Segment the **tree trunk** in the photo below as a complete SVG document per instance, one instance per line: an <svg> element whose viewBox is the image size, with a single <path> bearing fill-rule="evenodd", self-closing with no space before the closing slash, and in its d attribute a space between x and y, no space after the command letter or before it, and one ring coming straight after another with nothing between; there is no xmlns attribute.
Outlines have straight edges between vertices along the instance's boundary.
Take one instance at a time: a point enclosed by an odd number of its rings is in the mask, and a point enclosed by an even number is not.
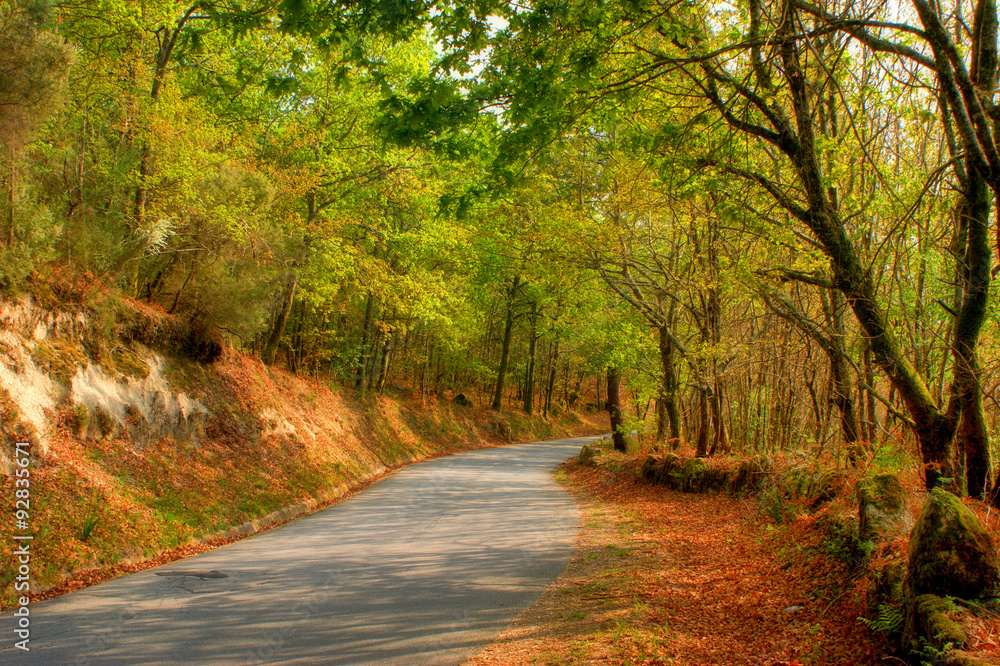
<svg viewBox="0 0 1000 666"><path fill-rule="evenodd" d="M723 404L724 400L722 383L716 378L715 389L711 397L711 410L713 430L713 441L709 452L709 456L713 456L718 452L728 452L729 448L729 442L727 429L723 417Z"/></svg>
<svg viewBox="0 0 1000 666"><path fill-rule="evenodd" d="M696 457L705 457L707 454L710 423L709 422L709 395L710 389L706 386L700 384L697 390L698 396L699 424L698 434L696 446Z"/></svg>
<svg viewBox="0 0 1000 666"><path fill-rule="evenodd" d="M363 334L360 348L361 353L356 370L356 374L354 388L360 391L364 391L367 374L369 348L372 332L372 327L375 303L375 298L373 292L369 291L367 297Z"/></svg>
<svg viewBox="0 0 1000 666"><path fill-rule="evenodd" d="M935 403L923 380L917 373L888 323L886 315L879 301L871 273L860 259L840 217L829 201L817 155L809 88L800 59L798 42L790 37L796 23L792 18L796 12L788 1L789 17L782 25L780 51L784 74L792 96L797 134L797 142L782 144L781 148L791 157L808 200L808 210L796 212L800 220L807 224L832 262L834 285L843 292L860 325L867 335L876 361L896 387L914 423L914 428L927 469L926 484L929 489L935 487L949 464L951 443L957 423L953 415L942 412Z"/></svg>
<svg viewBox="0 0 1000 666"><path fill-rule="evenodd" d="M9 150L9 157L7 198L8 200L7 220L5 238L6 245L9 247L13 246L15 234L15 213L16 191L16 150L12 140Z"/></svg>
<svg viewBox="0 0 1000 666"><path fill-rule="evenodd" d="M967 487L970 496L985 499L990 488L990 462L989 439L983 406L981 382L981 367L978 356L979 336L987 314L991 275L991 254L989 231L992 204L994 200L989 186L970 156L966 154L965 169L966 181L959 211L960 227L964 227L967 239L962 266L964 292L962 306L955 321L953 347L955 359L955 382L960 404L959 448L965 459ZM970 73L972 81L978 89L994 89L998 64L997 42L998 32L997 10L995 0L980 0L976 3Z"/></svg>
<svg viewBox="0 0 1000 666"><path fill-rule="evenodd" d="M502 408L502 404L505 381L507 370L514 318L514 304L516 293L520 283L520 277L515 277L507 293L507 307L500 362L491 409L499 412Z"/></svg>
<svg viewBox="0 0 1000 666"><path fill-rule="evenodd" d="M536 303L532 303L532 307L530 315L531 325L531 329L529 333L529 356L526 370L525 387L523 399L523 410L527 414L532 416L534 401L536 350L538 337L537 330L538 308Z"/></svg>
<svg viewBox="0 0 1000 666"><path fill-rule="evenodd" d="M374 390L379 393L383 391L387 378L390 360L392 337L390 333L385 334L383 343L380 350L379 359L372 382Z"/></svg>
<svg viewBox="0 0 1000 666"><path fill-rule="evenodd" d="M680 416L677 401L677 370L675 360L675 345L666 325L659 327L659 345L661 365L661 402L662 408L658 407L658 413L657 440L669 443L671 447L675 448L679 446L681 434L680 425Z"/></svg>
<svg viewBox="0 0 1000 666"><path fill-rule="evenodd" d="M278 313L262 354L262 361L268 365L272 365L276 356L276 352L287 323L288 318L292 308L297 285L297 277L293 275L287 287L281 303L281 307Z"/></svg>
<svg viewBox="0 0 1000 666"><path fill-rule="evenodd" d="M727 430L722 417L723 382L720 377L719 356L721 345L721 329L722 307L720 295L720 270L718 248L721 243L719 220L715 214L708 215L707 262L709 283L706 313L706 326L708 330L713 350L710 362L712 389L710 400L713 439L709 453L710 457L720 450L725 451L728 446ZM717 199L712 194L712 202L717 205Z"/></svg>
<svg viewBox="0 0 1000 666"><path fill-rule="evenodd" d="M607 408L609 413L612 432L612 439L615 450L626 453L627 447L624 432L623 419L621 410L620 391L620 370L616 367L610 367L607 371Z"/></svg>
<svg viewBox="0 0 1000 666"><path fill-rule="evenodd" d="M991 253L989 239L989 221L991 205L990 190L974 171L970 170L966 195L958 211L966 220L968 243L962 267L964 290L963 305L955 322L953 346L956 389L961 411L959 430L959 450L964 458L968 492L972 497L985 498L990 485L990 464L989 441L983 405L981 385L981 367L978 356L979 333L986 318L991 277L990 272Z"/></svg>
<svg viewBox="0 0 1000 666"><path fill-rule="evenodd" d="M553 344L553 348L550 371L546 390L544 406L543 417L548 418L557 377L559 354L559 341L557 337Z"/></svg>

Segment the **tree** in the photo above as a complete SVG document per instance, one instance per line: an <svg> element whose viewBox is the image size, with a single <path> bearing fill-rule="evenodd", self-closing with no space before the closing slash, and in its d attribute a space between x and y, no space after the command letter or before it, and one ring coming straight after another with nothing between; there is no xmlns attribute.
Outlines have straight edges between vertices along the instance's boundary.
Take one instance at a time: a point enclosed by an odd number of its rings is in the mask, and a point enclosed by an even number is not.
<svg viewBox="0 0 1000 666"><path fill-rule="evenodd" d="M0 145L5 148L3 159L6 163L5 186L6 229L1 236L8 247L14 244L17 194L16 160L18 147L26 143L48 116L62 92L73 58L73 50L68 46L61 43L56 35L47 30L48 9L44 3L23 0L0 6Z"/></svg>

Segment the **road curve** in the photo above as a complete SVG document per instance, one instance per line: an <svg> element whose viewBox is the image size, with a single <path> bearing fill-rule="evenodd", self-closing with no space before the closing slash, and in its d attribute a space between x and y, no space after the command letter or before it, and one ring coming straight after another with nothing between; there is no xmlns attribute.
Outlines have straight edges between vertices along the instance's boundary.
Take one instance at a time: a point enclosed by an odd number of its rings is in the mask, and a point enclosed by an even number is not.
<svg viewBox="0 0 1000 666"><path fill-rule="evenodd" d="M31 620L30 653L15 649L14 618L9 611L0 618L0 664L246 664L275 663L320 664L457 664L488 642L568 564L579 519L574 503L549 476L551 468L576 453L590 437L479 450L411 465L343 502L288 525L214 551L115 580L29 607Z"/></svg>

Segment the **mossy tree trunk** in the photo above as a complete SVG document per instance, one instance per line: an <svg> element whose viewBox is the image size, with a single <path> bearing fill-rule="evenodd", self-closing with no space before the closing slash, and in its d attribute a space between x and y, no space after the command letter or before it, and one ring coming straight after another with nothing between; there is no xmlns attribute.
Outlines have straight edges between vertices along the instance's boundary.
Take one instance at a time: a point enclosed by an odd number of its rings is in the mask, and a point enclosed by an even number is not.
<svg viewBox="0 0 1000 666"><path fill-rule="evenodd" d="M680 441L681 433L680 427L681 421L677 399L678 380L675 358L675 345L672 338L669 334L668 325L663 325L658 328L659 345L661 365L661 394L658 407L657 440L669 442L672 447L677 447Z"/></svg>
<svg viewBox="0 0 1000 666"><path fill-rule="evenodd" d="M965 236L964 253L956 252L959 265L957 282L963 286L962 301L955 322L952 346L955 359L955 382L961 413L958 432L960 456L964 459L968 492L974 497L985 498L990 487L989 437L985 420L981 384L981 367L978 354L980 332L986 318L991 278L989 228L993 197L988 184L967 155L963 174L960 169L958 176L964 187L957 213L960 236ZM997 16L994 0L981 0L977 4L974 26L970 77L976 87L989 90L994 86L997 73Z"/></svg>
<svg viewBox="0 0 1000 666"><path fill-rule="evenodd" d="M625 452L627 448L623 430L624 430L623 418L621 408L620 390L621 376L619 368L612 366L607 369L607 409L609 413L612 432L612 439L615 450Z"/></svg>
<svg viewBox="0 0 1000 666"><path fill-rule="evenodd" d="M707 92L717 111L735 128L764 140L786 155L794 169L805 200L802 204L789 198L784 188L761 175L731 164L726 167L729 172L756 183L767 191L793 216L807 226L831 263L833 286L842 293L868 339L875 361L895 387L910 415L926 469L927 488L936 486L942 476L950 476L951 447L957 423L957 409L942 409L932 397L923 379L913 366L891 327L866 262L860 258L826 186L820 163L814 125L816 119L812 105L813 93L802 64L801 45L795 35L800 26L799 8L790 0L786 0L777 36L780 73L787 85L792 119L782 109L759 98L755 92L739 85L719 66L702 65L708 79ZM721 82L764 113L768 127L749 123L733 114L730 102L723 99L717 86ZM915 0L917 6L924 0Z"/></svg>

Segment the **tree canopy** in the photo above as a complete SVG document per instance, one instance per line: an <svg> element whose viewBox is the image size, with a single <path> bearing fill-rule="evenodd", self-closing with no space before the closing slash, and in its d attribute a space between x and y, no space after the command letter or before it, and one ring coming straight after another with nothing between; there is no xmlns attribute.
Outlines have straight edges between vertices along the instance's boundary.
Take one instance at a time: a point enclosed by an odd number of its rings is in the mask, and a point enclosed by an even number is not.
<svg viewBox="0 0 1000 666"><path fill-rule="evenodd" d="M996 140L997 12L991 0L937 5L744 0L729 4L619 0L597 3L244 1L52 2L0 1L0 136L4 177L2 285L15 292L43 280L81 285L84 299L138 298L294 371L324 376L364 393L409 388L420 396L462 394L478 404L541 411L603 406L623 387L615 431L695 446L698 455L794 450L855 464L896 451L912 456L930 487L942 484L996 501L997 361L993 286L1000 151Z"/></svg>

